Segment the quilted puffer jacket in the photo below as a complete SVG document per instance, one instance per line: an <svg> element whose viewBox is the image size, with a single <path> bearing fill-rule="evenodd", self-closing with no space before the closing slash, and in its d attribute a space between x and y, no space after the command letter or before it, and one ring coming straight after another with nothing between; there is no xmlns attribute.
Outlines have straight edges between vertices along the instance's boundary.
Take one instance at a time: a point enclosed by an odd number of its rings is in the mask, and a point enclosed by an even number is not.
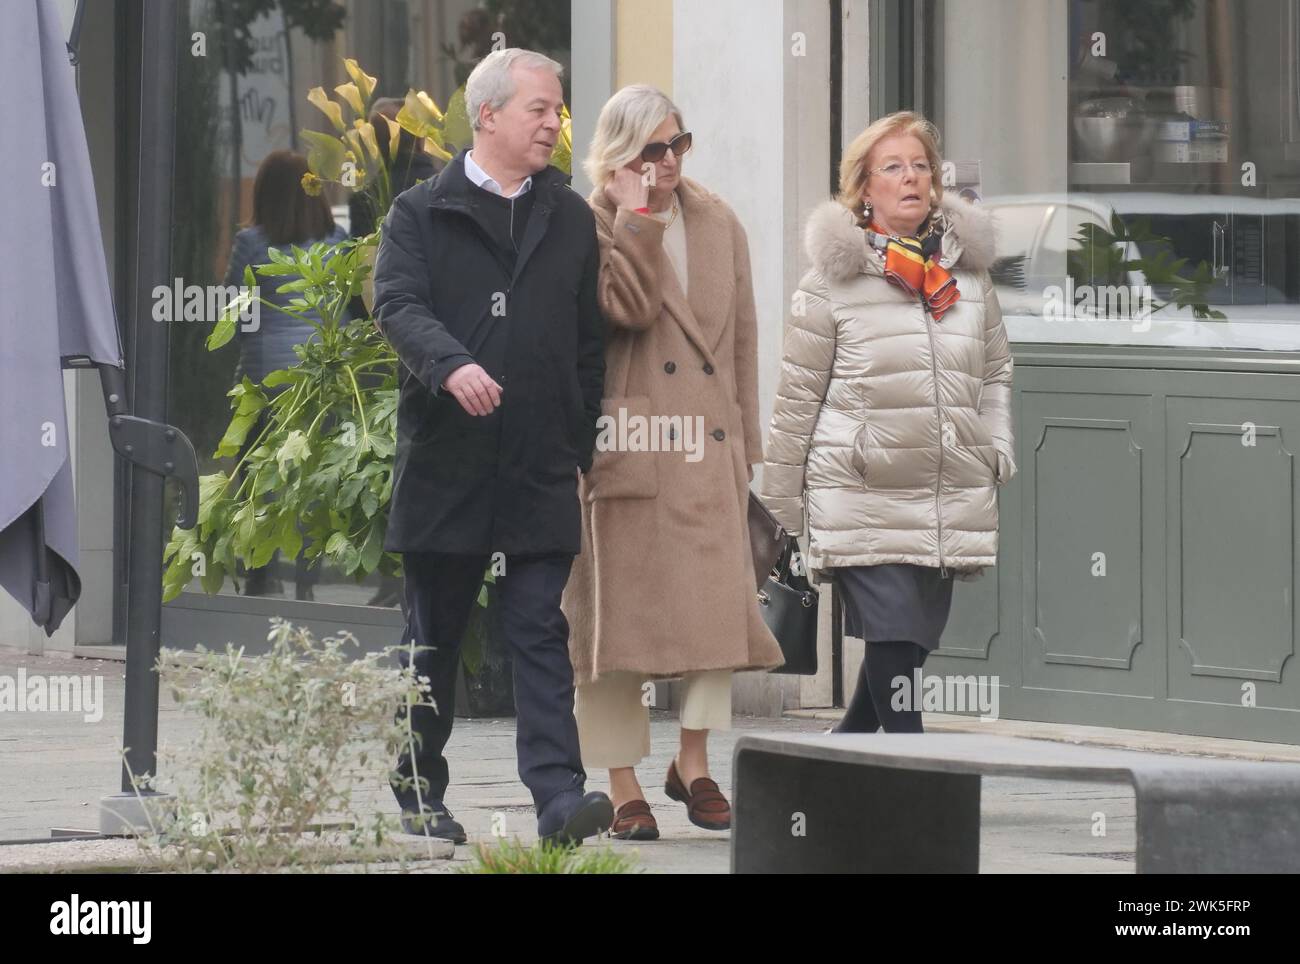
<svg viewBox="0 0 1300 964"><path fill-rule="evenodd" d="M951 194L940 201L947 223L939 262L955 276L961 299L936 322L918 300L884 279L882 262L847 209L834 200L820 205L809 218L804 241L813 266L800 282L785 335L783 364L769 434L760 496L791 534L807 535L808 565L819 582L833 567L903 563L931 566L969 578L996 562L998 522L997 488L1016 474L1010 406L1013 365L998 302L987 271L995 256L991 215Z"/></svg>

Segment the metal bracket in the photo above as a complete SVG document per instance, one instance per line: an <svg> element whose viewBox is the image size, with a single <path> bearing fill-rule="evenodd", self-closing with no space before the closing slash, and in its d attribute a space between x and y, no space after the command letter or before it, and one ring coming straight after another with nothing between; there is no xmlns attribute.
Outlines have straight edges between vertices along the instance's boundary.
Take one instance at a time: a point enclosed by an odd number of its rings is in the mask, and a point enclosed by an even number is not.
<svg viewBox="0 0 1300 964"><path fill-rule="evenodd" d="M197 522L199 494L197 461L193 445L184 433L170 425L130 415L125 400L125 375L121 368L100 363L97 367L100 373L109 420L110 439L116 452L129 462L155 474L176 479L181 488L181 506L176 525L183 529L192 529Z"/></svg>

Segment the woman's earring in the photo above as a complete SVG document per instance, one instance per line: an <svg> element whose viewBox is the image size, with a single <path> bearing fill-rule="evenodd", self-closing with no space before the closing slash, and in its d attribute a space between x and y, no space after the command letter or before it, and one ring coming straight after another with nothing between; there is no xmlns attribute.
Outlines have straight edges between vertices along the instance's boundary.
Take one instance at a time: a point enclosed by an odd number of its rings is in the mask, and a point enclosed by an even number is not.
<svg viewBox="0 0 1300 964"><path fill-rule="evenodd" d="M864 216L869 219L872 213L872 204L867 200L864 204Z"/></svg>

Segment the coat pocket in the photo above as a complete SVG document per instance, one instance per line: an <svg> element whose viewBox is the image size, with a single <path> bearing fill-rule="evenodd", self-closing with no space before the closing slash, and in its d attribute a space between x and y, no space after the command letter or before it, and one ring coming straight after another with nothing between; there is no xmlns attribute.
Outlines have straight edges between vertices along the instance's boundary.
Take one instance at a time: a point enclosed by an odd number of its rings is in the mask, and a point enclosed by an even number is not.
<svg viewBox="0 0 1300 964"><path fill-rule="evenodd" d="M445 394L436 396L431 392L426 392L422 405L417 410L414 428L410 435L410 443L414 446L425 446L446 439L452 430L453 422L460 407L455 398Z"/></svg>
<svg viewBox="0 0 1300 964"><path fill-rule="evenodd" d="M651 403L647 395L602 399L602 411L591 470L584 476L584 500L589 503L601 499L640 498L655 498L659 492L657 453L649 450Z"/></svg>
<svg viewBox="0 0 1300 964"><path fill-rule="evenodd" d="M976 456L990 471L998 482L998 455L991 434L977 413L972 415L972 421L975 443L970 447Z"/></svg>
<svg viewBox="0 0 1300 964"><path fill-rule="evenodd" d="M868 434L868 427L864 424L855 435L851 455L851 463L855 472L860 476L864 485L869 485L868 470L868 453L869 449Z"/></svg>

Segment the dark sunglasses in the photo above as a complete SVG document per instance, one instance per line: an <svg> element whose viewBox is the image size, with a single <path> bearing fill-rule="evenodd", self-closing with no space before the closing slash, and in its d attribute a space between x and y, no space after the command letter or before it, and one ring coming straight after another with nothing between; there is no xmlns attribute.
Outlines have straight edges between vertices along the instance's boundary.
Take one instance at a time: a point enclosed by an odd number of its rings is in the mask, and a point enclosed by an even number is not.
<svg viewBox="0 0 1300 964"><path fill-rule="evenodd" d="M641 159L648 163L656 163L663 159L667 151L671 149L674 155L679 157L688 151L692 144L692 132L681 132L666 143L662 142L653 142L646 145L641 153Z"/></svg>

